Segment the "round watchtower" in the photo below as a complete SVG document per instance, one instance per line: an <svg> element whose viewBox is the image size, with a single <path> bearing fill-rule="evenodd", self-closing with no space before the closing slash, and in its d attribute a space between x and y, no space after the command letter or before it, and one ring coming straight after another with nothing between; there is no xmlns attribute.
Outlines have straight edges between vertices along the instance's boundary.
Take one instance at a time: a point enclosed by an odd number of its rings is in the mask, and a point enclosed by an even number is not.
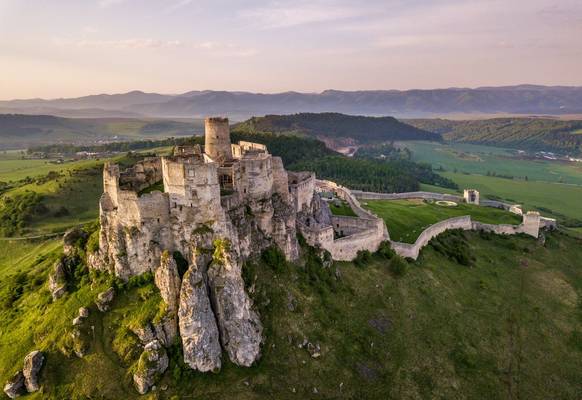
<svg viewBox="0 0 582 400"><path fill-rule="evenodd" d="M232 153L228 118L216 117L210 117L205 119L205 153L216 161L226 161L232 159Z"/></svg>

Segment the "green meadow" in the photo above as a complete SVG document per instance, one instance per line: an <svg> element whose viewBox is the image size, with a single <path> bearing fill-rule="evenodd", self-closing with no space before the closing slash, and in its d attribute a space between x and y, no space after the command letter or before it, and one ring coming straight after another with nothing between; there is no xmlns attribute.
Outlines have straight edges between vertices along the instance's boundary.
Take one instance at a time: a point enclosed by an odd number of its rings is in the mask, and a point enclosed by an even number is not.
<svg viewBox="0 0 582 400"><path fill-rule="evenodd" d="M526 179L533 181L557 182L582 185L582 163L570 163L540 160L524 160L515 158L515 150L506 149L488 146L459 143L443 143L416 141L397 142L397 146L405 146L413 152L413 161L429 163L436 169L442 168L449 172L454 172L485 175L489 172L499 175L510 176L520 179Z"/></svg>
<svg viewBox="0 0 582 400"><path fill-rule="evenodd" d="M485 223L496 224L517 224L521 223L521 217L500 209L470 205L461 203L456 206L442 206L435 203L428 203L421 200L362 200L363 206L384 219L392 240L408 243L414 243L421 232L430 226L445 219L468 215L474 220Z"/></svg>
<svg viewBox="0 0 582 400"><path fill-rule="evenodd" d="M525 210L540 209L543 214L550 214L562 219L565 217L578 220L582 219L582 186L530 181L515 180L485 176L446 172L442 174L453 180L462 188L474 188L480 191L482 196L496 198L501 198L507 201L523 205Z"/></svg>

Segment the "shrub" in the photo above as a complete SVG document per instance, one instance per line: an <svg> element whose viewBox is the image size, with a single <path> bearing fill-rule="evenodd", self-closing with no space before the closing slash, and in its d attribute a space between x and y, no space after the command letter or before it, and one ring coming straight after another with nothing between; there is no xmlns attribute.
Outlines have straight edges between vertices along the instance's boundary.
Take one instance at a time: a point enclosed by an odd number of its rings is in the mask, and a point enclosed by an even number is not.
<svg viewBox="0 0 582 400"><path fill-rule="evenodd" d="M366 267L370 262L372 258L372 254L367 250L361 250L357 252L357 255L355 259L354 258L354 263L357 267L362 268Z"/></svg>
<svg viewBox="0 0 582 400"><path fill-rule="evenodd" d="M277 272L280 272L284 270L287 264L285 257L281 250L276 246L270 246L262 252L261 257L262 261L273 270Z"/></svg>
<svg viewBox="0 0 582 400"><path fill-rule="evenodd" d="M389 269L392 274L396 277L400 277L405 275L407 270L408 265L407 263L402 257L398 256L394 256L391 260L389 265Z"/></svg>
<svg viewBox="0 0 582 400"><path fill-rule="evenodd" d="M87 242L86 247L88 253L93 253L98 251L99 249L99 245L100 235L98 230L91 234Z"/></svg>
<svg viewBox="0 0 582 400"><path fill-rule="evenodd" d="M392 251L391 245L389 241L382 241L380 245L376 253L376 254L382 258L387 259L391 259L396 255L394 251L393 249Z"/></svg>

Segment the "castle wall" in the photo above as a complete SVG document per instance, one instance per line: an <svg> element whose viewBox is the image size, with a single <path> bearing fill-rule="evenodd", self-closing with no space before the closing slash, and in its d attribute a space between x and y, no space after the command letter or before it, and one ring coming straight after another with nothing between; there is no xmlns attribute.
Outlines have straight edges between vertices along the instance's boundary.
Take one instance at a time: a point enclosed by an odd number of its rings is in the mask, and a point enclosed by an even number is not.
<svg viewBox="0 0 582 400"><path fill-rule="evenodd" d="M289 185L288 174L284 167L282 159L279 157L272 157L273 188L272 189L274 193L278 193L285 202L290 202L290 194Z"/></svg>
<svg viewBox="0 0 582 400"><path fill-rule="evenodd" d="M315 187L315 175L311 172L289 172L289 190L295 202L295 208L298 213L308 208L312 201Z"/></svg>
<svg viewBox="0 0 582 400"><path fill-rule="evenodd" d="M463 216L445 220L430 226L421 233L414 244L411 244L399 242L391 242L392 249L400 256L407 258L417 259L418 256L421 249L429 243L431 239L444 232L447 230L459 229L468 230L472 229L472 222L470 216Z"/></svg>
<svg viewBox="0 0 582 400"><path fill-rule="evenodd" d="M240 159L241 182L240 187L242 191L242 197L254 200L271 197L273 190L273 178L272 159L270 155L266 154L255 154L251 156L246 156Z"/></svg>
<svg viewBox="0 0 582 400"><path fill-rule="evenodd" d="M376 229L377 225L377 221L374 219L363 218L347 216L340 216L332 215L332 222L333 228L335 232L343 236L348 236L357 233L361 232L368 229Z"/></svg>
<svg viewBox="0 0 582 400"><path fill-rule="evenodd" d="M351 190L352 193L356 198L366 200L387 200L410 199L416 199L439 200L459 202L463 201L463 197L455 195L426 192L422 191L401 193L383 193L367 192L356 190Z"/></svg>

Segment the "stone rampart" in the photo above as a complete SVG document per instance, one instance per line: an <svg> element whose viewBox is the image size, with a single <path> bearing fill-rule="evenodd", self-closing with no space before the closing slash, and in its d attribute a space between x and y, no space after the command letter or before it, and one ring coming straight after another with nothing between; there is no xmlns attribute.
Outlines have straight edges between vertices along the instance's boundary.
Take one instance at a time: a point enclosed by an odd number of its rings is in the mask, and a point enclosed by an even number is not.
<svg viewBox="0 0 582 400"><path fill-rule="evenodd" d="M306 208L311 204L315 187L315 181L316 181L314 173L310 172L289 172L289 190L295 201L296 212L300 212Z"/></svg>
<svg viewBox="0 0 582 400"><path fill-rule="evenodd" d="M415 192L395 193L384 193L368 192L356 190L351 191L356 198L364 200L388 200L411 199L425 199L460 202L463 202L463 197L455 195L437 193L420 191Z"/></svg>
<svg viewBox="0 0 582 400"><path fill-rule="evenodd" d="M421 233L414 244L411 244L399 242L391 242L392 249L398 254L403 257L417 259L421 249L429 243L431 239L448 230L460 229L467 230L472 229L472 222L470 216L464 216L447 219L430 226Z"/></svg>

